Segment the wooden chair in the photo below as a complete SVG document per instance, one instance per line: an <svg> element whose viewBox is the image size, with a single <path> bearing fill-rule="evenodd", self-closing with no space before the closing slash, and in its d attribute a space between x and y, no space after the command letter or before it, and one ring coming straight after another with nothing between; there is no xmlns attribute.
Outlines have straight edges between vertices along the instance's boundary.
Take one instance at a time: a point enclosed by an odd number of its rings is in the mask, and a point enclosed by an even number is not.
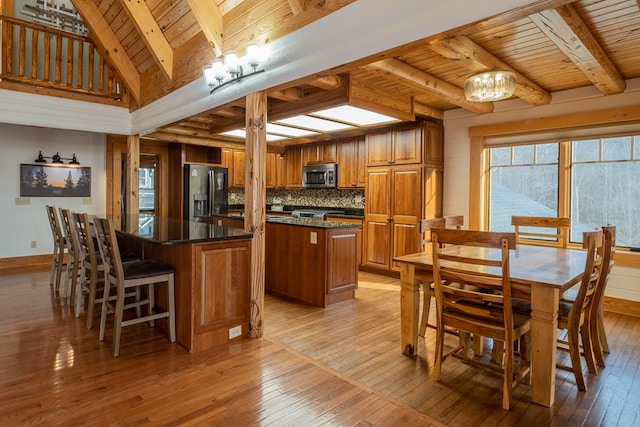
<svg viewBox="0 0 640 427"><path fill-rule="evenodd" d="M605 367L604 353L609 353L610 350L604 327L603 316L603 299L610 273L614 263L614 258L616 250L616 227L612 225L602 226L603 238L603 265L600 276L598 285L594 294L590 316L590 326L591 338L595 360L598 366ZM561 303L574 303L578 295L578 289L571 289L562 294Z"/></svg>
<svg viewBox="0 0 640 427"><path fill-rule="evenodd" d="M435 329L435 325L428 324L428 320L430 312L431 302L431 298L435 296L433 284L433 274L416 274L415 279L421 283L423 299L423 304L422 313L419 330L419 335L424 338L427 326L431 327ZM440 228L445 228L446 224L446 220L443 218L432 218L428 219L421 219L420 228L422 240L422 247L424 251L431 242L431 229Z"/></svg>
<svg viewBox="0 0 640 427"><path fill-rule="evenodd" d="M167 318L169 331L169 337L172 344L176 339L174 283L174 271L173 267L157 261L146 259L122 263L114 229L110 219L95 217L94 223L100 251L103 260L105 272L105 283L103 295L99 339L104 339L108 311L114 312L113 357L119 356L119 347L122 327L143 322L149 322L154 325L156 319ZM156 312L155 301L155 284L167 282L167 310ZM133 302L125 304L125 293L129 290L146 288L146 294L144 299L139 298ZM131 308L138 308L147 305L149 314L125 320L124 311Z"/></svg>
<svg viewBox="0 0 640 427"><path fill-rule="evenodd" d="M464 224L464 215L448 215L441 218L422 219L420 225L420 229L422 240L422 246L424 251L431 241L431 228L451 228L460 229ZM416 280L419 280L421 283L423 299L423 308L419 330L419 336L424 337L426 333L426 328L429 327L435 329L435 325L429 325L428 320L430 313L431 300L434 296L433 279L433 274L416 275Z"/></svg>
<svg viewBox="0 0 640 427"><path fill-rule="evenodd" d="M89 217L86 213L74 213L72 215L72 224L76 231L81 258L80 286L79 291L76 296L75 307L75 318L79 317L84 294L88 294L86 327L91 330L93 323L93 312L95 304L102 302L102 296L104 281L104 265L95 242Z"/></svg>
<svg viewBox="0 0 640 427"><path fill-rule="evenodd" d="M50 284L54 286L54 291L59 291L63 269L65 266L64 260L66 248L66 244L58 216L56 208L47 204L46 209L47 215L49 222L51 228L54 246L52 257L52 263L50 273Z"/></svg>
<svg viewBox="0 0 640 427"><path fill-rule="evenodd" d="M586 362L589 373L597 374L591 333L592 327L591 323L592 319L591 312L594 308L596 293L600 284L600 278L603 267L603 260L604 252L602 231L583 232L583 246L587 251L585 270L576 298L572 303L560 302L558 317L558 328L567 330L567 341L558 340L560 350L568 350L571 361L571 366L557 364L558 368L573 372L579 390L586 391L587 387L583 375L581 361L581 350ZM562 346L568 344L568 349Z"/></svg>
<svg viewBox="0 0 640 427"><path fill-rule="evenodd" d="M75 301L76 290L78 283L78 277L80 273L81 258L79 244L77 234L72 226L71 212L67 209L60 208L61 226L66 244L67 250L67 260L66 267L64 297L69 296L72 303Z"/></svg>
<svg viewBox="0 0 640 427"><path fill-rule="evenodd" d="M440 380L442 363L450 355L492 371L500 372L503 376L503 390L502 409L510 410L512 390L522 381L529 378L530 368L526 339L528 339L530 328L530 315L513 313L511 303L511 286L509 260L509 250L516 247L515 233L502 233L460 230L438 229L432 231L433 266L437 313L438 318L435 361L433 375L435 382ZM504 342L504 365L498 365L468 356L462 343L444 355L444 329L448 326L475 335L485 337ZM473 284L473 288L460 288L443 285L445 280L461 283ZM460 249L467 249L474 246L472 257L460 255ZM520 365L515 367L515 348L518 343L520 351Z"/></svg>
<svg viewBox="0 0 640 427"><path fill-rule="evenodd" d="M568 231L571 225L571 218L559 217L545 217L523 216L512 216L512 225L514 226L518 244L538 244L561 247L567 248L568 238ZM555 229L554 233L543 229ZM532 231L531 228L537 228ZM525 229L520 228L525 226Z"/></svg>

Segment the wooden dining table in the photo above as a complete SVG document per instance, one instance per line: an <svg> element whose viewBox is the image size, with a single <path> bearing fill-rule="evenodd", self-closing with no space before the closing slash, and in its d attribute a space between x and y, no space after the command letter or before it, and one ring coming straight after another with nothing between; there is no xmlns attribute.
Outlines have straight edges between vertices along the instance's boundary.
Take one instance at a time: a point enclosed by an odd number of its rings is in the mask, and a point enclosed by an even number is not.
<svg viewBox="0 0 640 427"><path fill-rule="evenodd" d="M530 299L531 305L531 385L533 402L550 408L554 404L555 396L556 349L557 343L557 322L560 294L580 282L584 271L586 256L584 250L519 244L516 249L510 251L510 269L512 285L519 297ZM420 303L420 281L415 280L418 275L423 280L429 280L433 267L431 246L426 251L393 258L400 265L401 285L401 329L402 351L405 355L413 357L417 355L419 307ZM495 257L499 257L499 250L465 246L454 246L443 249L471 257L479 251L496 251Z"/></svg>

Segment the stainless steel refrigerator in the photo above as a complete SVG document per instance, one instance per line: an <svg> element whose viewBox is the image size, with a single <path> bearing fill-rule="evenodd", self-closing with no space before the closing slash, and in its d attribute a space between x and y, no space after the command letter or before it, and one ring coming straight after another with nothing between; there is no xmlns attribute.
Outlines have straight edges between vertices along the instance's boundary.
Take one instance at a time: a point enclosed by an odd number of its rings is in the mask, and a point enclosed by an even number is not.
<svg viewBox="0 0 640 427"><path fill-rule="evenodd" d="M228 213L228 172L227 168L193 164L187 164L184 171L185 175L184 183L185 183L184 219L191 221L209 221L214 214L224 214Z"/></svg>

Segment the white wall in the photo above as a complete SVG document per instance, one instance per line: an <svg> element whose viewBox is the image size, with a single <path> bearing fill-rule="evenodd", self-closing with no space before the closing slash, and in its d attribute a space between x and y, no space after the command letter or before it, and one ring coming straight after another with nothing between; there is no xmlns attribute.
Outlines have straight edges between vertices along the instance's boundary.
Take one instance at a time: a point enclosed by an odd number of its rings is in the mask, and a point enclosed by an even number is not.
<svg viewBox="0 0 640 427"><path fill-rule="evenodd" d="M44 254L50 254L53 250L53 241L45 210L46 205L69 208L73 210L97 214L106 212L105 136L103 134L15 125L0 124L0 146L2 153L0 164L0 258ZM30 205L15 205L16 198L20 196L19 183L20 174L19 169L21 163L32 163L37 156L40 149L46 157L59 152L64 157L70 157L75 153L81 165L91 167L91 204L83 205L83 198L67 197L29 197ZM37 241L37 248L31 249L31 241Z"/></svg>
<svg viewBox="0 0 640 427"><path fill-rule="evenodd" d="M593 87L554 93L550 105L533 107L520 100L497 102L494 113L485 115L476 115L461 109L446 112L444 120L445 135L444 204L443 209L445 214L464 214L468 220L469 210L469 193L470 139L468 135L469 127L538 118L558 116L567 114L617 108L640 104L640 79L627 80L627 88L623 94L603 96ZM640 269L615 266L606 292L608 296L640 301Z"/></svg>

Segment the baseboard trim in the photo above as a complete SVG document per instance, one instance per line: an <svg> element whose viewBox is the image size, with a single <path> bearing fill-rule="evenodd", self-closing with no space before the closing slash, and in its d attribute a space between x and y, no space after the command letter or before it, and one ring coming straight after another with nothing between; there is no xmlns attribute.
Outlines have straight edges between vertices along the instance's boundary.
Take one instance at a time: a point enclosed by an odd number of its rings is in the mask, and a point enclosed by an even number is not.
<svg viewBox="0 0 640 427"><path fill-rule="evenodd" d="M30 267L46 267L51 265L52 257L50 254L45 254L43 255L24 256L16 257L0 258L0 271L7 270Z"/></svg>
<svg viewBox="0 0 640 427"><path fill-rule="evenodd" d="M610 312L627 315L635 317L640 317L640 301L635 301L605 296L603 300L603 311Z"/></svg>

